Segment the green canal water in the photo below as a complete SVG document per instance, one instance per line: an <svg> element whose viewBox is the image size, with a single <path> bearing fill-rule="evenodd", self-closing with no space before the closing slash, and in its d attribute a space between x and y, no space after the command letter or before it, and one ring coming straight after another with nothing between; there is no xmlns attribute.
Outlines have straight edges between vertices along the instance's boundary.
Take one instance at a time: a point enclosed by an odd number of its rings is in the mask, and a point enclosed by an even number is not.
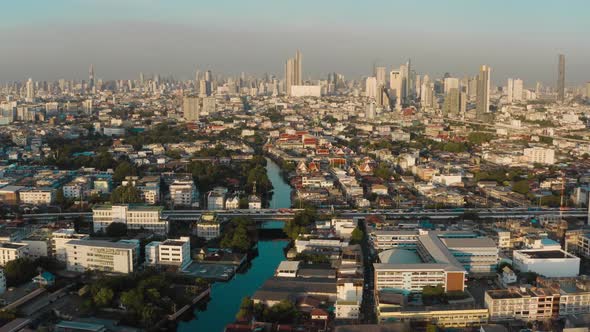
<svg viewBox="0 0 590 332"><path fill-rule="evenodd" d="M211 298L204 309L195 309L194 314L194 319L190 321L181 321L178 325L178 331L222 332L227 324L233 322L243 297L252 295L267 279L273 275L276 268L281 261L285 259L284 248L288 245L288 240L260 240L258 244L258 256L252 260L249 269L242 273L236 274L234 278L227 282L217 282L212 285ZM280 174L280 168L271 160L267 158L267 173L273 185L274 193L270 203L270 208L289 208L291 204L291 188L283 179ZM274 228L282 226L282 222L271 222L266 223L265 228Z"/></svg>

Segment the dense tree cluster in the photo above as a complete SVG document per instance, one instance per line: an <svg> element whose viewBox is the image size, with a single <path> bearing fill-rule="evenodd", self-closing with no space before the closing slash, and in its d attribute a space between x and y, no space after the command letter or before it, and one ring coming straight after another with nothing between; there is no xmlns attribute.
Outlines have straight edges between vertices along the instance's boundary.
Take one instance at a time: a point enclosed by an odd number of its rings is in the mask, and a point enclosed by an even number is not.
<svg viewBox="0 0 590 332"><path fill-rule="evenodd" d="M301 317L300 313L292 302L288 300L283 300L276 304L269 307L259 303L254 304L252 300L248 297L243 299L236 317L239 320L247 320L253 318L257 321L265 322L269 322L281 324L290 324L297 323Z"/></svg>
<svg viewBox="0 0 590 332"><path fill-rule="evenodd" d="M302 233L312 224L316 221L317 217L317 212L313 209L308 208L302 211L297 212L294 217L291 221L285 223L284 232L292 239L297 239L301 233Z"/></svg>
<svg viewBox="0 0 590 332"><path fill-rule="evenodd" d="M251 248L254 243L253 238L250 233L255 226L255 223L251 219L244 217L236 217L231 220L229 224L225 227L221 241L220 246L224 248L230 248L235 251L240 252L247 252Z"/></svg>

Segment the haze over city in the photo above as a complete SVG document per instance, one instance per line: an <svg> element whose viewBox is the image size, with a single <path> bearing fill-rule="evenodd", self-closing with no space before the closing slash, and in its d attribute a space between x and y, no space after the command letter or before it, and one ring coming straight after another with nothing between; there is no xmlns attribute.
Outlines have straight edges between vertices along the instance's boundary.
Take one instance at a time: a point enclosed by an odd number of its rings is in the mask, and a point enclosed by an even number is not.
<svg viewBox="0 0 590 332"><path fill-rule="evenodd" d="M0 332L452 332L590 332L590 1L477 0L368 1L334 0L4 0L0 24Z"/></svg>
<svg viewBox="0 0 590 332"><path fill-rule="evenodd" d="M0 82L22 80L32 76L35 80L80 79L86 76L89 63L94 63L99 79L130 79L140 72L172 75L179 79L191 79L196 68L210 69L223 74L282 74L283 60L297 48L306 53L303 78L324 79L329 72L339 72L351 78L371 75L373 64L390 67L411 58L417 71L440 77L446 72L459 76L475 74L479 65L485 63L494 68L493 83L503 82L509 77L516 75L528 82L540 81L549 85L555 81L555 54L562 53L568 55L567 84L580 84L587 78L590 47L588 40L590 3L584 0L562 1L390 1L363 1L362 5L355 1L186 1L180 0L164 1L148 0L116 1L35 0L31 1L10 1L3 4L4 17L0 24L0 42L2 46L0 65Z"/></svg>

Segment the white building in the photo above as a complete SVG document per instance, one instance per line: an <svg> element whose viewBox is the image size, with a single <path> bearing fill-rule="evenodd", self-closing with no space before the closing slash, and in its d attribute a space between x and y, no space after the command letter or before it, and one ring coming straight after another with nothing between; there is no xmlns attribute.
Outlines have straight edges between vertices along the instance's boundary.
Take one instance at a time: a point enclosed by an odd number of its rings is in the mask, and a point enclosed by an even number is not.
<svg viewBox="0 0 590 332"><path fill-rule="evenodd" d="M533 147L531 148L525 148L523 151L524 156L528 162L532 164L536 163L540 164L553 165L555 162L555 150L551 149L539 147Z"/></svg>
<svg viewBox="0 0 590 332"><path fill-rule="evenodd" d="M498 247L501 249L508 249L512 247L511 242L511 233L508 231L497 231L498 241Z"/></svg>
<svg viewBox="0 0 590 332"><path fill-rule="evenodd" d="M28 244L24 243L9 242L0 243L0 266L3 266L10 261L20 258L27 257L28 255Z"/></svg>
<svg viewBox="0 0 590 332"><path fill-rule="evenodd" d="M170 194L171 200L174 206L186 206L193 207L198 205L198 198L197 189L193 180L189 179L190 180L175 180L170 186Z"/></svg>
<svg viewBox="0 0 590 332"><path fill-rule="evenodd" d="M190 237L182 237L179 239L168 239L163 242L155 241L146 245L145 256L146 263L150 265L161 265L176 266L181 270L188 266L192 262L190 244Z"/></svg>
<svg viewBox="0 0 590 332"><path fill-rule="evenodd" d="M343 279L337 281L337 298L335 304L335 315L336 319L348 319L355 320L359 318L360 310L362 302L363 292L363 284L362 280L347 279Z"/></svg>
<svg viewBox="0 0 590 332"><path fill-rule="evenodd" d="M239 208L239 203L240 201L238 195L233 195L226 200L225 205L225 209L230 210L240 209Z"/></svg>
<svg viewBox="0 0 590 332"><path fill-rule="evenodd" d="M128 274L134 271L134 265L136 261L137 245L132 243L113 242L97 240L70 240L66 245L66 265L68 271L83 272L90 270Z"/></svg>
<svg viewBox="0 0 590 332"><path fill-rule="evenodd" d="M200 219L197 223L195 227L196 227L196 235L207 240L208 241L212 239L216 238L220 236L221 225L220 222L215 214L202 214Z"/></svg>
<svg viewBox="0 0 590 332"><path fill-rule="evenodd" d="M321 90L322 90L320 85L295 85L291 86L291 96L294 97L321 97Z"/></svg>
<svg viewBox="0 0 590 332"><path fill-rule="evenodd" d="M498 261L498 249L495 243L492 239L485 237L481 237L479 238L445 238L441 239L451 253L463 266L469 273L482 273L495 272Z"/></svg>
<svg viewBox="0 0 590 332"><path fill-rule="evenodd" d="M300 262L298 261L280 261L279 265L275 271L275 276L280 277L289 277L293 278L297 277L297 273L299 268Z"/></svg>
<svg viewBox="0 0 590 332"><path fill-rule="evenodd" d="M207 198L207 209L210 210L223 210L224 208L225 198L225 194L218 191L213 190L208 193Z"/></svg>
<svg viewBox="0 0 590 332"><path fill-rule="evenodd" d="M54 231L51 235L51 247L50 251L52 256L61 262L66 262L67 258L66 249L66 243L72 240L76 239L81 240L90 237L86 234L80 234L76 233L74 229L59 229L61 230Z"/></svg>
<svg viewBox="0 0 590 332"><path fill-rule="evenodd" d="M580 262L580 258L561 250L551 249L532 249L530 250L515 250L513 253L513 264L514 268L522 272L534 272L546 277L571 277L579 275Z"/></svg>
<svg viewBox="0 0 590 332"><path fill-rule="evenodd" d="M93 226L94 232L105 232L107 227L112 223L117 222L125 224L129 230L144 230L151 231L158 234L164 235L168 233L168 221L161 217L162 207L158 207L135 205L114 205L112 206L97 206L93 208Z"/></svg>
<svg viewBox="0 0 590 332"><path fill-rule="evenodd" d="M19 191L19 195L20 203L24 204L41 205L48 205L52 204L55 198L55 190L51 189L46 189L42 188L36 189L33 188L23 189L23 190Z"/></svg>

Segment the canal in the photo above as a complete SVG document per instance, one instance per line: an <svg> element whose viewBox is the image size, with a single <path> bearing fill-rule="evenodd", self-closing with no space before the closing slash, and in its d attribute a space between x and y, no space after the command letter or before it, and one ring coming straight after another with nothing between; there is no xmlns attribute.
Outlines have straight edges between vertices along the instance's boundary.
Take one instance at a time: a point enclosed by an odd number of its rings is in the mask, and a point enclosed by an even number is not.
<svg viewBox="0 0 590 332"><path fill-rule="evenodd" d="M233 322L243 297L250 296L270 277L274 274L275 269L281 261L285 259L284 249L288 244L288 240L260 240L258 244L258 256L252 260L250 268L244 272L236 274L234 278L227 282L217 282L212 285L211 294L211 299L203 310L196 309L192 321L181 321L178 325L178 331L201 331L222 332L227 324ZM270 208L291 208L291 187L282 179L279 166L271 160L267 158L267 174L273 185L273 194L270 204ZM269 228L283 227L281 221L269 221L262 227Z"/></svg>

